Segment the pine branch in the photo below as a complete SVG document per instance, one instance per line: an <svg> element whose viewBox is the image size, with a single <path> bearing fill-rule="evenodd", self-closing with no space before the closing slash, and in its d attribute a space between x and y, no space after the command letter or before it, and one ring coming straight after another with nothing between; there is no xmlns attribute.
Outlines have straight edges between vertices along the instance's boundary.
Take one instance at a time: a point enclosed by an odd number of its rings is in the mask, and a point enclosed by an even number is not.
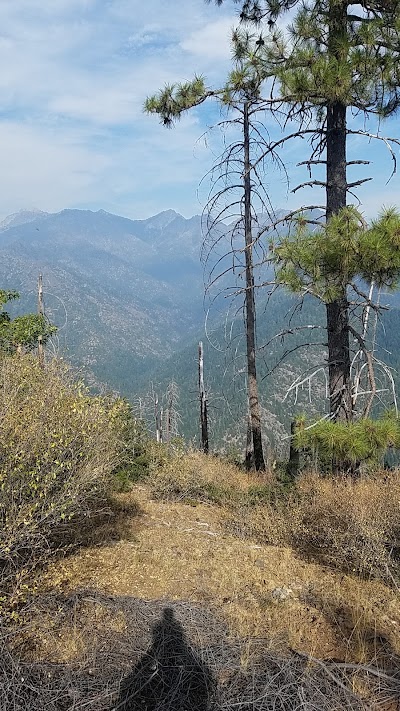
<svg viewBox="0 0 400 711"><path fill-rule="evenodd" d="M350 135L361 135L371 139L382 141L386 146L390 153L393 163L393 169L391 174L387 182L388 183L393 176L397 171L397 161L396 156L392 147L390 143L400 146L400 139L395 138L391 137L385 137L378 134L374 134L367 131L359 130L355 130L347 129L347 133Z"/></svg>
<svg viewBox="0 0 400 711"><path fill-rule="evenodd" d="M308 160L302 161L296 164L297 167L304 165L318 164L322 164L326 165L327 161L326 160L318 159L310 159Z"/></svg>
<svg viewBox="0 0 400 711"><path fill-rule="evenodd" d="M389 310L390 307L379 304L377 304L369 298L369 296L364 292L353 282L350 285L357 295L361 297L366 304L378 313L385 310Z"/></svg>

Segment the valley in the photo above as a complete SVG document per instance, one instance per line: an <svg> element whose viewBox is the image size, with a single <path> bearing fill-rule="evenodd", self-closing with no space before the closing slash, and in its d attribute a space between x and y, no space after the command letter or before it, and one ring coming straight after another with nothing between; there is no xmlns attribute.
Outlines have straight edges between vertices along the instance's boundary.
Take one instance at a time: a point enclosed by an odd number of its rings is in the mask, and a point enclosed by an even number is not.
<svg viewBox="0 0 400 711"><path fill-rule="evenodd" d="M241 275L225 276L217 287L204 296L205 272L200 257L203 237L200 215L186 219L171 209L144 220L131 220L102 211L66 210L54 214L22 210L0 224L0 281L3 288L18 289L22 298L12 306L12 314L36 310L35 288L39 272L43 275L46 316L60 329L48 347L49 355L56 354L72 362L95 391L115 390L130 400L151 431L154 426L154 393L162 401L170 383L175 382L178 388L179 433L195 443L198 437L197 370L197 348L199 339L204 341L206 384L208 390L212 447L238 452L244 445L246 429L245 361L240 294L233 298L229 296L231 284L241 287ZM296 331L297 326L324 324L324 310L308 298L301 309L296 309L296 298L283 290L276 292L266 287L257 291L260 394L268 446L279 453L286 450L291 418L305 411L323 412L327 404L323 402L324 378L322 371L313 383L286 395L296 377L325 365L322 331ZM382 298L391 304L391 310L384 312L377 326L377 342L385 347L381 357L394 369L398 364L399 296L384 294ZM269 269L262 265L256 271L256 280L261 283ZM229 238L229 224L224 235L220 226L221 249ZM310 348L300 348L307 341L317 344ZM284 331L289 331L284 338L273 338Z"/></svg>

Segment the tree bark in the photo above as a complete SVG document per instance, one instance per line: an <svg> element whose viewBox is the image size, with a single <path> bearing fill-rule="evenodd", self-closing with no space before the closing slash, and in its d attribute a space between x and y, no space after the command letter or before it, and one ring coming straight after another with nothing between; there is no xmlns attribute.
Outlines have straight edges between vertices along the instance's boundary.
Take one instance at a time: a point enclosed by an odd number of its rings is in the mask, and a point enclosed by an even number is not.
<svg viewBox="0 0 400 711"><path fill-rule="evenodd" d="M208 409L204 383L204 357L203 344L200 340L198 350L199 357L198 361L199 387L200 411L201 441L202 449L205 454L209 454L208 415Z"/></svg>
<svg viewBox="0 0 400 711"><path fill-rule="evenodd" d="M255 300L254 291L253 248L251 210L251 179L249 113L249 104L245 101L244 110L244 205L246 286L245 307L247 362L248 388L248 396L253 445L254 462L256 470L265 470L261 429L261 417L257 383L256 360Z"/></svg>
<svg viewBox="0 0 400 711"><path fill-rule="evenodd" d="M295 446L294 441L296 430L296 422L293 420L291 423L291 431L290 446L288 467L287 471L290 478L294 479L298 476L300 468L300 454L299 450Z"/></svg>
<svg viewBox="0 0 400 711"><path fill-rule="evenodd" d="M156 429L156 439L157 443L162 443L162 414L160 414L159 408L159 404L158 395L155 395L154 404L155 425Z"/></svg>
<svg viewBox="0 0 400 711"><path fill-rule="evenodd" d="M350 421L352 417L352 401L351 397L349 307L346 288L344 285L341 292L334 301L326 305L326 316L327 322L330 412L332 419ZM326 125L327 129L326 144L327 172L326 203L326 219L328 220L346 206L347 198L346 129L346 105L340 101L328 102ZM331 58L335 58L339 65L347 60L346 54L341 48L346 44L342 42L347 32L347 3L331 0L329 12L329 30L328 51Z"/></svg>
<svg viewBox="0 0 400 711"><path fill-rule="evenodd" d="M246 437L245 462L245 466L247 471L251 470L253 466L253 445L252 428L250 411L248 406L247 420Z"/></svg>

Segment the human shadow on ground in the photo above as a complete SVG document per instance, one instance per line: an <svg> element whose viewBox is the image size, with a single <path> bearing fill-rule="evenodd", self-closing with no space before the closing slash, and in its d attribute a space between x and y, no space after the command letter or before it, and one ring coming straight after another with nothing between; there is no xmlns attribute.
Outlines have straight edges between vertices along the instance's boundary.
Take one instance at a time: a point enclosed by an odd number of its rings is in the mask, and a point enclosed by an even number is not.
<svg viewBox="0 0 400 711"><path fill-rule="evenodd" d="M152 644L129 675L121 682L119 698L115 706L115 711L203 711L207 711L214 686L213 678L211 672L190 646L187 641L182 625L175 619L173 610L165 607L162 619L154 627L152 633Z"/></svg>

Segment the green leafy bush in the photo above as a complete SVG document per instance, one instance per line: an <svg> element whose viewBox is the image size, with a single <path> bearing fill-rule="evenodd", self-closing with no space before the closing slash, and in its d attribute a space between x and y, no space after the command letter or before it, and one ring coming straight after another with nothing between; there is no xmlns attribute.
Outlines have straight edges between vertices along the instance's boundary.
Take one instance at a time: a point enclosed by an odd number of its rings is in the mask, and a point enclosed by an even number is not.
<svg viewBox="0 0 400 711"><path fill-rule="evenodd" d="M43 345L58 329L49 322L45 316L41 314L26 314L18 316L12 319L7 311L4 310L4 306L11 301L19 298L18 292L14 291L5 291L0 289L0 350L9 354L17 352L20 349L25 352L29 352L36 348L41 337Z"/></svg>
<svg viewBox="0 0 400 711"><path fill-rule="evenodd" d="M132 408L129 402L124 399L118 399L118 405L114 409L114 423L118 433L120 454L117 468L113 472L117 488L121 491L129 489L133 483L144 477L148 472L152 459L152 445L144 425L141 421L134 416Z"/></svg>

